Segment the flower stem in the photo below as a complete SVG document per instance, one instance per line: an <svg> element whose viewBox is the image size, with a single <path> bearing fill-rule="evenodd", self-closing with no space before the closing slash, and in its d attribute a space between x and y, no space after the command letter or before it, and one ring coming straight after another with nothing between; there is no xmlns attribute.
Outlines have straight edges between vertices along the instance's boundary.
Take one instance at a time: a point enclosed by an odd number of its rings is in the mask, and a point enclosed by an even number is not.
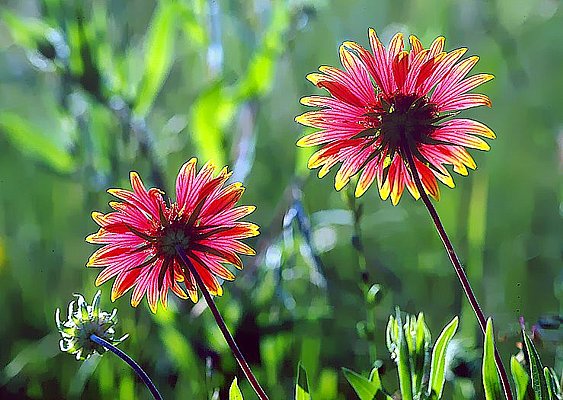
<svg viewBox="0 0 563 400"><path fill-rule="evenodd" d="M411 151L407 145L403 147L405 153L410 171L420 195L432 219L445 248L448 256L453 266L464 292L476 316L483 334L486 332L486 318L471 287L466 273L462 266L450 240L442 224L437 212L425 191L419 176ZM514 400L511 391L507 374L496 346L495 347L495 360L498 372L499 372L504 393L507 400Z"/></svg>
<svg viewBox="0 0 563 400"><path fill-rule="evenodd" d="M176 252L182 261L185 267L183 270L186 281L189 279L187 273L188 271L193 276L207 303L215 319L217 324L221 331L235 358L240 366L255 392L261 400L267 400L269 399L257 380L228 329L208 290L199 274L183 250L180 246L176 246Z"/></svg>
<svg viewBox="0 0 563 400"><path fill-rule="evenodd" d="M111 351L119 357L129 365L143 382L149 390L155 400L163 400L161 395L152 381L146 373L140 366L140 365L124 352L118 348L97 335L93 334L90 337L91 340Z"/></svg>

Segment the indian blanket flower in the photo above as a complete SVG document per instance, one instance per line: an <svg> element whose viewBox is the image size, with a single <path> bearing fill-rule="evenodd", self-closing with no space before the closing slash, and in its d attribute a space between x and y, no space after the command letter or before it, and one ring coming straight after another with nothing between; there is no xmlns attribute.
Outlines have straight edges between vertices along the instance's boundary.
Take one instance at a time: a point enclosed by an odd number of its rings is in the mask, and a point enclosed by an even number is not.
<svg viewBox="0 0 563 400"><path fill-rule="evenodd" d="M115 339L115 331L117 308L110 313L100 309L100 300L101 292L98 290L94 297L91 305L88 305L82 294L75 294L77 300L70 303L68 309L68 317L66 321L60 321L60 309L56 310L55 320L60 334L61 334L60 347L61 351L76 355L76 360L83 360L88 358L95 353L102 354L108 349L91 339L91 335L95 335L103 339L113 345L117 345L127 338L129 334L126 334L119 339Z"/></svg>
<svg viewBox="0 0 563 400"><path fill-rule="evenodd" d="M130 179L133 191L121 189L108 189L109 193L121 200L108 203L114 211L107 214L96 212L92 213L93 220L101 227L98 232L87 237L87 242L104 245L90 257L87 266L104 268L95 280L98 286L115 276L111 296L112 302L133 287L131 305L137 307L145 294L151 311L156 312L158 299L166 309L169 289L181 299L187 299L186 291L193 302L197 301L197 286L194 278L179 256L178 250L184 253L202 279L208 291L214 295L222 295L222 286L218 279L233 280L236 276L223 264L230 264L240 269L244 266L238 254L254 255L255 251L240 240L259 234L257 225L239 220L254 211L254 206L235 206L245 189L239 182L225 185L232 173L225 167L216 175L216 167L209 161L197 172L195 157L182 166L176 181L176 202L166 203L161 190L154 188L146 189L137 172L131 172Z"/></svg>
<svg viewBox="0 0 563 400"><path fill-rule="evenodd" d="M334 165L341 163L335 179L335 189L340 190L359 172L355 195L360 197L376 179L381 198L385 200L390 196L394 206L398 203L405 187L418 200L419 194L408 165L408 151L412 156L425 191L435 199L439 199L438 180L451 188L455 185L446 165L452 165L454 172L467 176L468 168L475 169L476 165L466 148L489 150L489 145L479 137L496 138L491 129L479 122L468 119L452 118L461 110L483 105L491 106L488 96L467 92L494 78L489 73L465 77L478 61L477 55L461 60L467 49L461 48L448 52L444 51L444 37L437 37L429 48L424 48L417 36L410 36L410 50L404 50L403 34L397 33L385 49L374 30L370 28L369 35L372 53L355 42L345 42L340 48L340 57L344 70L322 65L317 73L312 73L307 77L313 84L328 91L331 96L311 96L302 98L302 104L321 108L295 117L298 123L320 129L298 140L298 146L322 146L309 160L308 168L319 168L318 177L324 177Z"/></svg>

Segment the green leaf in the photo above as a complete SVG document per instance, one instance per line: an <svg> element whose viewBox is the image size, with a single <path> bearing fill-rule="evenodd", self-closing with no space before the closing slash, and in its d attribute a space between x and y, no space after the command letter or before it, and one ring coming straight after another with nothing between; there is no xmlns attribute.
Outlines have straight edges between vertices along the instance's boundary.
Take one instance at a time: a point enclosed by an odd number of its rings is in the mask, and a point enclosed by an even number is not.
<svg viewBox="0 0 563 400"><path fill-rule="evenodd" d="M133 111L135 115L142 116L146 115L149 111L167 76L168 76L174 57L174 40L176 32L176 16L179 10L175 1L171 0L159 2L153 16L146 36L144 52L145 56L145 69L135 101Z"/></svg>
<svg viewBox="0 0 563 400"><path fill-rule="evenodd" d="M436 394L437 398L441 398L445 380L446 351L451 340L456 332L459 322L457 315L441 332L433 348L432 354L430 376L428 391L428 396L433 392Z"/></svg>
<svg viewBox="0 0 563 400"><path fill-rule="evenodd" d="M484 348L482 371L483 385L484 387L486 400L502 400L503 398L499 376L497 372L495 360L495 352L492 320L490 317L487 321Z"/></svg>
<svg viewBox="0 0 563 400"><path fill-rule="evenodd" d="M51 28L41 20L29 18L24 19L11 12L4 8L1 15L2 20L8 28L13 39L17 44L28 50L36 50L38 45L42 41L44 41L47 33Z"/></svg>
<svg viewBox="0 0 563 400"><path fill-rule="evenodd" d="M236 376L233 380L229 389L229 400L243 400L243 397L237 383L237 379Z"/></svg>
<svg viewBox="0 0 563 400"><path fill-rule="evenodd" d="M550 399L541 361L534 345L525 332L522 332L530 369L531 384L536 400L546 400Z"/></svg>
<svg viewBox="0 0 563 400"><path fill-rule="evenodd" d="M421 398L423 389L423 377L428 374L428 359L427 354L431 341L431 335L425 323L423 313L420 313L416 319L412 315L407 321L408 330L404 331L410 341L409 346L409 356L411 372L413 394L415 398Z"/></svg>
<svg viewBox="0 0 563 400"><path fill-rule="evenodd" d="M43 162L58 172L63 173L70 173L75 167L73 158L66 150L59 147L50 139L48 135L41 132L37 128L30 125L28 121L14 113L9 112L0 113L0 133L4 133L8 140L23 153L27 154L31 157Z"/></svg>
<svg viewBox="0 0 563 400"><path fill-rule="evenodd" d="M378 390L384 391L383 390L383 389L381 381L378 370L378 368L373 368L371 372L370 371L369 381L376 385Z"/></svg>
<svg viewBox="0 0 563 400"><path fill-rule="evenodd" d="M321 336L319 335L312 334L303 337L301 343L301 349L299 359L303 365L307 365L307 372L313 376L317 376L319 367L319 362L321 359L322 345L320 340Z"/></svg>
<svg viewBox="0 0 563 400"><path fill-rule="evenodd" d="M529 384L530 379L525 369L518 361L515 356L512 356L510 361L511 371L512 376L515 383L516 389L516 400L533 400L534 398L533 393Z"/></svg>
<svg viewBox="0 0 563 400"><path fill-rule="evenodd" d="M295 395L295 400L310 400L311 398L306 371L301 362L299 362L296 382Z"/></svg>
<svg viewBox="0 0 563 400"><path fill-rule="evenodd" d="M549 369L545 366L543 370L544 374L544 377L546 381L546 387L547 385L549 399L555 399L554 388Z"/></svg>
<svg viewBox="0 0 563 400"><path fill-rule="evenodd" d="M239 100L248 98L254 96L260 96L265 94L271 89L272 83L276 80L274 75L277 59L286 48L286 43L284 40L284 35L290 25L291 20L290 15L290 10L284 2L275 2L273 7L271 21L264 35L260 48L252 57L249 62L246 75L241 81L237 88L238 96Z"/></svg>
<svg viewBox="0 0 563 400"><path fill-rule="evenodd" d="M401 395L403 400L413 400L412 385L409 357L408 344L406 339L399 309L397 307L396 314L396 319L391 317L388 326L388 343L390 342L394 345L398 370L399 380Z"/></svg>
<svg viewBox="0 0 563 400"><path fill-rule="evenodd" d="M346 368L342 368L344 374L346 378L355 391L358 396L361 400L372 400L381 388L381 385L379 379L378 373L376 379L373 373L369 376L375 380L372 381L351 370Z"/></svg>
<svg viewBox="0 0 563 400"><path fill-rule="evenodd" d="M82 76L85 69L84 61L82 55L82 50L83 48L86 56L88 53L88 44L83 40L85 39L83 29L84 27L81 20L68 20L65 27L67 40L70 50L68 66L73 76Z"/></svg>
<svg viewBox="0 0 563 400"><path fill-rule="evenodd" d="M204 161L213 160L217 165L222 166L226 163L226 157L223 144L224 131L227 126L232 120L235 110L235 105L231 95L226 90L221 82L217 82L201 93L198 97L192 108L191 117L191 124L194 144L196 148L196 152Z"/></svg>
<svg viewBox="0 0 563 400"><path fill-rule="evenodd" d="M119 56L115 54L112 48L112 43L109 34L107 24L108 6L107 2L94 2L91 4L92 10L92 15L90 19L90 24L89 29L91 32L89 41L93 49L93 57L103 79L105 88L111 93L123 95L125 86L121 78L117 72L116 64L121 61Z"/></svg>
<svg viewBox="0 0 563 400"><path fill-rule="evenodd" d="M200 51L208 45L209 39L206 29L205 16L201 6L198 7L198 2L194 1L184 2L179 3L180 9L179 15L180 21L180 27L186 36L186 40L189 41L191 50L195 52Z"/></svg>
<svg viewBox="0 0 563 400"><path fill-rule="evenodd" d="M393 400L393 398L387 394L383 388L377 367L374 367L370 373L369 380L371 382L377 386L378 390L375 395L374 400Z"/></svg>
<svg viewBox="0 0 563 400"><path fill-rule="evenodd" d="M563 393L560 382L558 381L557 376L554 369L549 367L544 367L544 373L549 392L550 396L550 399L563 399Z"/></svg>
<svg viewBox="0 0 563 400"><path fill-rule="evenodd" d="M430 335L425 324L424 317L423 313L419 313L418 317L416 321L416 350L417 354L423 355L425 350L428 345Z"/></svg>

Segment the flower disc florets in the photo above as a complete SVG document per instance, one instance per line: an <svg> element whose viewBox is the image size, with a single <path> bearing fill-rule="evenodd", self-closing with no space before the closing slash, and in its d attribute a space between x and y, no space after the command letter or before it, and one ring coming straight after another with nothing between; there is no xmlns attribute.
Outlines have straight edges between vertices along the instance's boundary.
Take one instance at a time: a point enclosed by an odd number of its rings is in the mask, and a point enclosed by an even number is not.
<svg viewBox="0 0 563 400"><path fill-rule="evenodd" d="M379 115L380 127L380 134L384 143L391 149L395 150L403 146L415 147L417 143L424 143L436 128L433 124L437 117L435 106L427 101L424 97L419 98L415 95L408 95L398 94L393 97L392 103L384 103L384 111Z"/></svg>
<svg viewBox="0 0 563 400"><path fill-rule="evenodd" d="M165 256L174 256L176 253L176 247L178 246L186 251L188 249L190 242L190 236L186 228L179 223L176 223L168 227L163 228L161 235L157 241L157 247L159 253Z"/></svg>

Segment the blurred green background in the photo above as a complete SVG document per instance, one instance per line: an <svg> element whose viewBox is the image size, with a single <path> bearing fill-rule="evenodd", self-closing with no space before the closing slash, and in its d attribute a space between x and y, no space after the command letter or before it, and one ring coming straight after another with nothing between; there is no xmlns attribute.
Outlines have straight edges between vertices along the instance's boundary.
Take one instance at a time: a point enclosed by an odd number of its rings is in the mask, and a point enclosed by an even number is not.
<svg viewBox="0 0 563 400"><path fill-rule="evenodd" d="M447 383L445 398L472 398L480 398L479 331L424 207L406 194L396 208L372 190L355 202L364 209L356 224L344 193L333 190L334 172L321 181L305 167L310 150L294 146L305 130L292 119L305 110L298 98L320 92L304 79L321 64L339 65L337 48L342 41L353 40L367 46L367 27L375 27L385 44L396 31L418 35L426 46L437 36L445 35L447 50L465 46L482 58L473 71L493 73L496 78L481 89L492 98L493 110L481 108L463 114L487 123L498 134L489 153L473 152L479 169L467 177L455 176L456 189L442 188L442 198L437 206L487 314L494 317L497 339L505 361L518 350L519 316L524 316L529 326L543 316L561 313L563 297L561 194L563 112L563 9L557 0L436 1L190 0L100 0L69 2L62 0L2 0L0 22L0 237L0 398L34 399L150 398L146 390L121 361L109 354L80 363L59 351L54 316L55 308L65 310L74 292L82 292L90 302L96 290L93 283L98 271L84 266L94 248L83 239L97 228L89 216L92 210L108 211L107 187L128 187L128 170L139 171L148 185L161 185L173 197L173 181L182 163L194 156L234 168L234 177L248 187L241 203L258 206L249 219L260 225L262 234L250 243L259 250L216 302L272 400L291 397L298 360L304 362L315 399L356 398L339 369L345 367L367 374L375 356L383 361L386 387L398 387L384 339L387 319L397 305L411 313L423 311L434 336L456 314L461 316L458 348L467 348L455 372L466 377ZM172 300L170 310L151 315L145 301L136 310L129 306L129 294L110 304L110 283L103 286L102 306L119 308L119 330L132 336L120 346L143 365L167 399L206 399L218 388L222 399L235 373L247 398L254 398L204 305ZM543 330L542 361L560 371L563 366L562 330ZM366 306L361 287L360 256L354 249L351 238L360 231L370 284L382 285L375 305ZM375 333L365 329L366 311L375 321Z"/></svg>

